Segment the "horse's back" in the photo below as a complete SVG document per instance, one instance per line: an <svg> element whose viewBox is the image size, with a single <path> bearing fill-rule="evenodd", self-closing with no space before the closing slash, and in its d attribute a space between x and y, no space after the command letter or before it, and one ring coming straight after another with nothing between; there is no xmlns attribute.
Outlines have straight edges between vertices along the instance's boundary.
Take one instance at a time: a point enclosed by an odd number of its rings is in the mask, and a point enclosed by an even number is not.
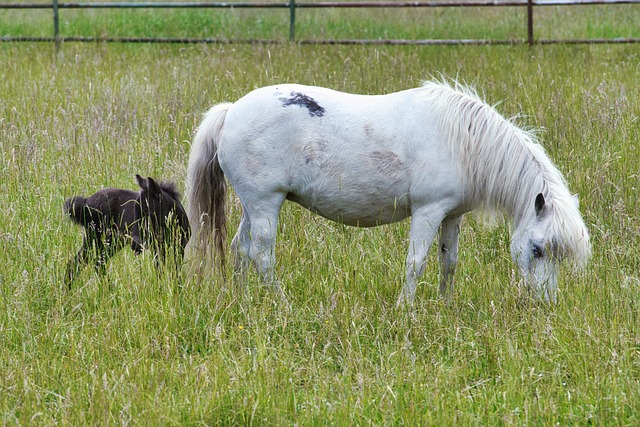
<svg viewBox="0 0 640 427"><path fill-rule="evenodd" d="M402 220L411 214L412 189L416 179L424 180L426 169L432 181L443 184L452 172L447 166L450 154L446 144L439 144L434 118L430 118L420 88L384 95L361 95L338 92L330 89L298 85L278 85L255 90L239 100L229 108L222 131L219 152L220 165L241 198L247 203L260 199L260 194L279 192L297 203L330 219L353 225L370 226ZM438 199L439 187L424 188ZM419 200L423 194L416 194Z"/></svg>

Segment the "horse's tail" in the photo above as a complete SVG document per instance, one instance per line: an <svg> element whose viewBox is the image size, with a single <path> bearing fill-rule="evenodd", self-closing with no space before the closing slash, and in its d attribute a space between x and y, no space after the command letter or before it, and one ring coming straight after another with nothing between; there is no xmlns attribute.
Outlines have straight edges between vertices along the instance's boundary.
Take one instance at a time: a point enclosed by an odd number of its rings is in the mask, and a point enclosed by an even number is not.
<svg viewBox="0 0 640 427"><path fill-rule="evenodd" d="M78 224L84 226L92 219L92 215L91 208L87 204L87 199L81 196L74 196L67 199L64 204L64 211L70 218L73 222Z"/></svg>
<svg viewBox="0 0 640 427"><path fill-rule="evenodd" d="M227 184L218 159L218 150L219 138L230 103L222 103L211 108L206 114L197 131L191 146L187 171L187 183L186 187L187 211L192 230L192 236L196 249L200 250L206 256L209 243L212 237L219 257L221 269L224 264L225 253L224 248L224 240L226 236L226 213L225 208Z"/></svg>

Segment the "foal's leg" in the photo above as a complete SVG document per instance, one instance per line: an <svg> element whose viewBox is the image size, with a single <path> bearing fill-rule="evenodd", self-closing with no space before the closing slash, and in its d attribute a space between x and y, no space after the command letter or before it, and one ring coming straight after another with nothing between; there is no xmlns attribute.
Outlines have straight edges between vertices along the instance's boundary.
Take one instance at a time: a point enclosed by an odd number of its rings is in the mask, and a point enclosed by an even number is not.
<svg viewBox="0 0 640 427"><path fill-rule="evenodd" d="M76 255L67 264L65 276L65 283L70 290L75 277L80 271L86 267L90 260L93 247L92 239L85 235L82 245Z"/></svg>
<svg viewBox="0 0 640 427"><path fill-rule="evenodd" d="M95 267L96 273L101 275L106 272L106 264L110 257L109 249L110 251L111 241L110 234L111 233L107 232L103 234L98 232L95 239L96 251L97 257L96 255Z"/></svg>
<svg viewBox="0 0 640 427"><path fill-rule="evenodd" d="M111 258L121 249L126 245L126 240L117 230L109 229L101 235L97 235L96 242L97 256L95 268L97 273L102 275L106 273L106 265L110 258Z"/></svg>
<svg viewBox="0 0 640 427"><path fill-rule="evenodd" d="M441 225L440 246L439 256L442 269L442 275L439 289L441 296L448 297L453 292L453 280L458 259L458 240L462 216L457 217L449 217L444 220Z"/></svg>
<svg viewBox="0 0 640 427"><path fill-rule="evenodd" d="M414 300L418 278L423 275L426 265L428 251L436 235L439 226L442 220L444 215L439 209L427 206L416 210L412 213L410 232L410 240L409 249L406 262L406 283L398 298L397 305L412 304Z"/></svg>

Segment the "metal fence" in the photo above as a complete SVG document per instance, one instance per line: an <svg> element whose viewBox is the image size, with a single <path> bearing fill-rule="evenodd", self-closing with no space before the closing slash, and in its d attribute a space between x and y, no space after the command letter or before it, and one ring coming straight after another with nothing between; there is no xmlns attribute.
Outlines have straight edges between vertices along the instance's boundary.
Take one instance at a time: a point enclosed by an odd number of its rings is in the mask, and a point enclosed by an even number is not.
<svg viewBox="0 0 640 427"><path fill-rule="evenodd" d="M287 10L289 17L289 41L304 44L352 44L423 45L451 45L458 44L477 45L500 44L552 44L639 43L640 38L541 39L536 39L534 33L534 8L550 6L617 5L626 4L640 4L640 0L480 0L446 1L341 1L299 2L291 0L285 3L250 2L96 2L76 3L53 0L52 3L0 3L0 9L52 9L52 37L12 36L1 36L0 41L48 41L57 43L78 41L133 42L193 43L282 43L282 40L251 39L240 40L215 38L174 38L152 37L104 37L64 36L60 34L59 25L61 9L180 9L184 8L217 9L258 9L262 8ZM320 8L462 8L464 7L519 7L526 8L527 24L527 38L502 40L495 39L296 39L296 13L297 9Z"/></svg>

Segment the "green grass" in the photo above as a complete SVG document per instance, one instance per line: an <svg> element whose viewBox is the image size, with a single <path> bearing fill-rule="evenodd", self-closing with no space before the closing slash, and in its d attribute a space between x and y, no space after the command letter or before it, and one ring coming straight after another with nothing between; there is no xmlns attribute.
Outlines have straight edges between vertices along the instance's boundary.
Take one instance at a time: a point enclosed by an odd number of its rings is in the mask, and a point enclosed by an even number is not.
<svg viewBox="0 0 640 427"><path fill-rule="evenodd" d="M380 8L374 9L352 8L300 8L296 10L295 31L297 40L342 39L460 39L527 40L526 7L466 7L462 8ZM209 9L151 9L147 8L129 9L60 9L60 35L64 37L150 37L173 38L215 38L225 40L239 40L262 39L285 41L289 36L289 10L285 7L264 9L241 8ZM640 19L640 8L636 5L606 5L608 6L536 7L534 11L534 36L539 39L636 38L640 38L640 30L637 23ZM28 10L4 9L0 15L0 36L12 36L53 37L53 14L51 10ZM270 2L284 4L282 0Z"/></svg>
<svg viewBox="0 0 640 427"><path fill-rule="evenodd" d="M635 46L457 47L201 46L64 44L58 55L51 44L0 44L0 412L0 423L10 425L294 425L637 425L640 421L640 233L639 178L640 102L635 94L640 76L640 50ZM517 285L509 253L509 231L503 222L488 230L471 216L462 225L460 262L453 299L447 304L437 297L438 267L433 254L411 311L393 307L403 281L409 222L364 230L332 224L289 203L282 211L277 250L277 273L293 306L289 311L251 274L244 285L236 279L226 283L213 274L201 281L185 271L179 283L156 271L150 256L124 252L114 259L103 278L86 269L71 292L62 286L65 264L80 244L82 231L63 217L61 207L66 196L90 193L107 186L135 188L134 173L174 179L183 190L189 143L203 112L214 103L236 99L253 88L277 82L292 81L363 93L382 93L417 86L423 79L442 73L470 83L506 116L521 115L520 125L545 128L540 138L578 196L592 236L595 255L584 273L562 272L557 305L533 304ZM235 232L240 214L238 200L230 194L230 232Z"/></svg>

